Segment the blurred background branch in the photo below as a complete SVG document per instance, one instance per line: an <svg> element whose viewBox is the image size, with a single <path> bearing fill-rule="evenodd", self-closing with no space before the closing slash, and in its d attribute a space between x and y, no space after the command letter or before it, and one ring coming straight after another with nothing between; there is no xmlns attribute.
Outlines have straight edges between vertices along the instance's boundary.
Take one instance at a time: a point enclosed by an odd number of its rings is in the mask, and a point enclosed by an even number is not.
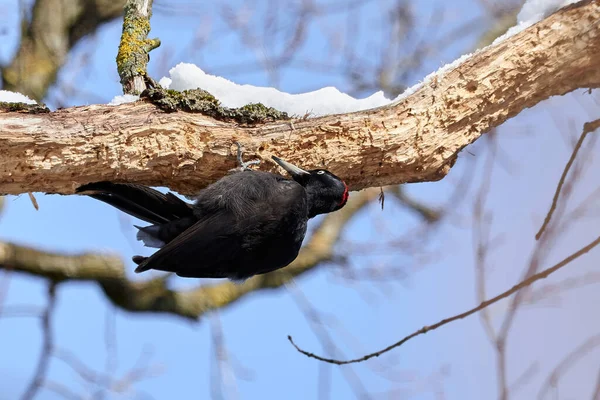
<svg viewBox="0 0 600 400"><path fill-rule="evenodd" d="M124 264L119 257L96 254L69 255L55 254L9 243L0 243L0 269L30 274L57 282L66 281L93 281L99 284L110 301L125 310L135 312L160 312L197 320L208 312L226 307L236 302L248 294L260 290L278 288L325 262L333 260L334 248L344 228L354 215L378 195L378 191L372 189L353 195L346 205L340 212L326 216L303 247L297 259L285 269L254 277L241 284L236 284L228 281L213 285L203 285L191 290L173 291L168 286L168 275L143 281L133 281L128 279Z"/></svg>
<svg viewBox="0 0 600 400"><path fill-rule="evenodd" d="M120 16L123 12L124 0L36 0L30 11L25 2L21 2L21 38L18 51L10 63L2 68L2 85L3 89L22 93L38 101L44 98L48 89L56 80L59 70L66 62L70 52L79 41L86 36L94 33L104 24Z"/></svg>

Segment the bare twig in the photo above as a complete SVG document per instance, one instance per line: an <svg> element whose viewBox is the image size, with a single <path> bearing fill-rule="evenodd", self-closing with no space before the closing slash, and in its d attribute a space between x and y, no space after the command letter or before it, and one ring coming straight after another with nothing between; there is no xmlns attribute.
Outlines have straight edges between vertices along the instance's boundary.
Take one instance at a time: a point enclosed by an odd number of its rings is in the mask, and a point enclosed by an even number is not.
<svg viewBox="0 0 600 400"><path fill-rule="evenodd" d="M213 399L235 399L239 398L236 377L231 364L229 355L226 346L221 322L217 311L211 314L210 322L211 330L211 336L213 348L213 353L211 358L215 367L214 375L211 379L210 385L211 389L211 394Z"/></svg>
<svg viewBox="0 0 600 400"><path fill-rule="evenodd" d="M490 152L484 169L482 183L473 206L473 235L475 252L476 280L476 291L477 301L481 303L487 298L486 289L486 271L487 267L486 263L488 254L490 250L490 230L491 220L485 210L485 203L490 190L490 186L492 179L493 166L496 158L497 140L495 133L491 138L490 143ZM496 334L493 327L489 313L487 309L483 309L479 314L480 319L489 340L493 343L496 341Z"/></svg>
<svg viewBox="0 0 600 400"><path fill-rule="evenodd" d="M538 362L532 362L508 388L508 392L512 394L516 393L520 389L528 383L539 371L539 366Z"/></svg>
<svg viewBox="0 0 600 400"><path fill-rule="evenodd" d="M529 286L539 280L546 278L553 273L561 269L576 259L590 251L600 243L600 235L598 238L569 256L557 264L531 276L515 285L511 288L493 298L483 302L477 306L460 314L444 319L430 326L425 326L419 330L405 337L399 341L376 352L365 355L359 358L347 360L339 360L323 357L302 349L294 342L292 336L287 336L290 343L301 353L310 358L329 363L338 365L342 365L362 362L381 355L402 345L413 338L439 328L454 321L465 318L495 303L516 293L520 290Z"/></svg>
<svg viewBox="0 0 600 400"><path fill-rule="evenodd" d="M46 389L51 391L59 395L63 398L69 400L82 400L82 396L75 393L68 388L64 385L57 382L51 381L45 381L42 386Z"/></svg>
<svg viewBox="0 0 600 400"><path fill-rule="evenodd" d="M107 387L110 383L110 376L107 374L105 375L90 368L73 353L67 349L59 348L55 348L52 353L53 357L63 362L79 375L80 378L89 383L104 387Z"/></svg>
<svg viewBox="0 0 600 400"><path fill-rule="evenodd" d="M572 165L583 142L588 134L593 132L600 127L600 119L598 119L593 121L585 123L583 129L582 133L565 167L561 176L553 198L551 206L540 229L536 235L536 240L539 240L550 221L558 203L558 199L565 181L567 175Z"/></svg>
<svg viewBox="0 0 600 400"><path fill-rule="evenodd" d="M599 369L598 375L596 381L594 392L593 392L591 400L600 400L600 371Z"/></svg>
<svg viewBox="0 0 600 400"><path fill-rule="evenodd" d="M587 338L584 342L568 353L552 371L549 375L538 394L538 399L543 400L550 389L555 388L561 376L578 361L590 353L590 351L599 346L600 346L600 333Z"/></svg>
<svg viewBox="0 0 600 400"><path fill-rule="evenodd" d="M53 335L51 323L51 318L53 314L55 305L57 282L51 281L48 287L48 303L42 317L43 342L40 357L33 377L21 398L23 400L29 400L34 398L39 388L43 386L50 360L53 344Z"/></svg>
<svg viewBox="0 0 600 400"><path fill-rule="evenodd" d="M574 289L578 289L588 285L592 285L600 283L600 272L591 271L579 276L570 277L556 283L545 285L534 290L527 294L523 301L524 304L533 304L557 296L562 293Z"/></svg>
<svg viewBox="0 0 600 400"><path fill-rule="evenodd" d="M294 288L292 297L298 307L308 322L311 329L322 345L324 350L332 354L341 353L331 336L324 325L318 312L313 306L300 289ZM342 369L342 374L357 398L364 399L371 398L358 375L351 369ZM319 398L325 397L327 392L321 392L324 386L320 385Z"/></svg>
<svg viewBox="0 0 600 400"><path fill-rule="evenodd" d="M107 312L106 312L104 337L106 354L105 373L109 376L117 370L118 364L117 334L116 329L116 323L117 311L114 306L109 306Z"/></svg>

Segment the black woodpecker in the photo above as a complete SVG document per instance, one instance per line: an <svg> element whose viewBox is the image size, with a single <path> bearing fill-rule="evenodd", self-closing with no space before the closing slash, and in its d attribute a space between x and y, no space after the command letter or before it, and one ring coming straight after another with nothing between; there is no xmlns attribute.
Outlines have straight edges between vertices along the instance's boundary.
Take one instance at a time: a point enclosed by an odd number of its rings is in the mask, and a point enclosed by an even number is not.
<svg viewBox="0 0 600 400"><path fill-rule="evenodd" d="M256 162L243 163L238 150L238 159L241 164L240 171L226 176L200 191L192 205L170 193L164 194L149 187L136 184L103 182L89 183L78 188L77 192L94 198L109 204L128 214L147 222L152 225L138 228L137 239L143 242L146 247L160 248L150 257L134 256L133 261L138 265L134 272L142 272L150 269L173 272L182 277L203 278L227 278L237 281L285 267L296 258L306 233L308 220L318 215L333 212L342 208L348 200L348 187L341 179L328 171L321 169L306 171L277 157L272 157L275 162L290 174L293 180L287 179L277 174L250 170L248 165Z"/></svg>

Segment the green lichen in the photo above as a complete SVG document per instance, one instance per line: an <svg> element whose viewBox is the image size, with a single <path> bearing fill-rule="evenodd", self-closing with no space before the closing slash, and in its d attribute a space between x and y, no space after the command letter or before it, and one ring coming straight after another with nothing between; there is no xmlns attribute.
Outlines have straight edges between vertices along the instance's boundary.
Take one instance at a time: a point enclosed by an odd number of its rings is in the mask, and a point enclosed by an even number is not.
<svg viewBox="0 0 600 400"><path fill-rule="evenodd" d="M149 59L149 52L154 49L160 46L160 39L147 39L150 28L150 19L151 15L144 16L139 13L134 1L128 1L124 8L124 18L122 34L116 59L117 67L121 82L124 87L130 83L135 76L145 76Z"/></svg>
<svg viewBox="0 0 600 400"><path fill-rule="evenodd" d="M220 120L237 122L241 124L255 124L290 119L287 113L279 111L271 107L267 107L260 103L252 103L239 108L230 108L222 106L218 100L211 94L205 90L199 89L186 90L182 92L168 89L156 88L144 90L140 97L147 99L161 109L167 112L183 111L207 115Z"/></svg>
<svg viewBox="0 0 600 400"><path fill-rule="evenodd" d="M33 114L48 113L51 111L43 104L29 104L21 102L0 102L0 111L5 112L21 112Z"/></svg>

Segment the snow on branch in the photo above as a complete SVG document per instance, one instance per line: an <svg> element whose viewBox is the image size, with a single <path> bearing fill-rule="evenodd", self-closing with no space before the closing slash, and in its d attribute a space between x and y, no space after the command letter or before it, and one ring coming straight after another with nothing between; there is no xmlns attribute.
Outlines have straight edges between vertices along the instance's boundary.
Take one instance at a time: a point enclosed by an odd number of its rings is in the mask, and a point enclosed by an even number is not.
<svg viewBox="0 0 600 400"><path fill-rule="evenodd" d="M248 158L262 158L261 170L275 170L275 166L267 160L274 154L307 168L326 167L345 179L353 189L410 182L439 180L446 175L461 150L492 128L549 97L568 93L579 88L594 88L600 86L600 5L598 1L587 0L566 7L522 31L438 71L391 104L364 111L310 118L299 115L294 119L251 125L216 120L201 114L183 112L167 113L144 101L113 106L101 105L78 107L42 114L31 114L0 106L0 194L39 192L70 194L81 184L102 180L125 181L166 187L184 194L191 194L222 176L235 165L234 140L244 144Z"/></svg>

